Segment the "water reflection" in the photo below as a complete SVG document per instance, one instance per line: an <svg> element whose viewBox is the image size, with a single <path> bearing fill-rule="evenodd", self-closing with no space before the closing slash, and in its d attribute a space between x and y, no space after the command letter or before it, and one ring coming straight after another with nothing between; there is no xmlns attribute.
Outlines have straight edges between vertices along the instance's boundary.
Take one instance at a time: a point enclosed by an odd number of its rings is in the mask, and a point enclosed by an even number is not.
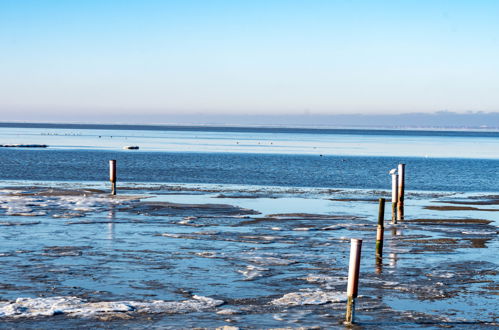
<svg viewBox="0 0 499 330"><path fill-rule="evenodd" d="M107 224L108 229L107 232L107 239L109 240L113 240L114 238L114 228L115 212L114 207L113 207L109 210L107 218L111 221Z"/></svg>

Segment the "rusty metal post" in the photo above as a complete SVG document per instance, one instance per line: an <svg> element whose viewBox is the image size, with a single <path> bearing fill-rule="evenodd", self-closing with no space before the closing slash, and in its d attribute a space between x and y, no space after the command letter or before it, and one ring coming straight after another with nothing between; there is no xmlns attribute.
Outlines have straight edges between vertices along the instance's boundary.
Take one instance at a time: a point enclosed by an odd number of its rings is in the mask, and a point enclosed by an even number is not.
<svg viewBox="0 0 499 330"><path fill-rule="evenodd" d="M116 160L110 160L109 163L110 176L110 180L112 187L111 195L116 195Z"/></svg>
<svg viewBox="0 0 499 330"><path fill-rule="evenodd" d="M355 307L355 299L358 294L358 287L360 268L360 263L362 243L362 239L351 239L351 244L349 265L349 269L347 289L347 305L345 323L348 324L352 324L354 321Z"/></svg>

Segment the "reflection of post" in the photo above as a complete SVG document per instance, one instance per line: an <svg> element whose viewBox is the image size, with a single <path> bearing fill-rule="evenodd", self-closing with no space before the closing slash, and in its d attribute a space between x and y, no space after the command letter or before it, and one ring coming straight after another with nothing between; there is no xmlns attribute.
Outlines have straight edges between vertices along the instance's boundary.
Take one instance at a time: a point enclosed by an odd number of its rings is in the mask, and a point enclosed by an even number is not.
<svg viewBox="0 0 499 330"><path fill-rule="evenodd" d="M109 162L110 176L110 180L112 187L111 195L116 195L116 160L111 160Z"/></svg>
<svg viewBox="0 0 499 330"><path fill-rule="evenodd" d="M393 238L389 240L389 246L390 252L388 255L388 265L392 267L396 267L398 258L398 256L396 252L396 243L395 243L398 239L397 240L396 236L402 236L403 234L402 230L403 229L398 226L392 226L391 231L392 237Z"/></svg>
<svg viewBox="0 0 499 330"><path fill-rule="evenodd" d="M113 240L114 238L114 225L115 213L114 208L110 210L109 209L108 218L110 221L108 224L108 237L106 237L110 240Z"/></svg>
<svg viewBox="0 0 499 330"><path fill-rule="evenodd" d="M403 220L404 218L404 204L405 182L405 164L399 164L398 167L398 189L397 210L397 219L399 220Z"/></svg>
<svg viewBox="0 0 499 330"><path fill-rule="evenodd" d="M350 259L349 264L349 269L347 291L347 306L345 323L349 324L353 323L354 319L355 307L355 299L358 293L358 285L360 269L360 261L362 244L362 240L358 239L351 239Z"/></svg>
<svg viewBox="0 0 499 330"><path fill-rule="evenodd" d="M397 254L395 253L391 253L387 256L389 256L389 264L391 267L395 267L397 264Z"/></svg>
<svg viewBox="0 0 499 330"><path fill-rule="evenodd" d="M392 223L395 224L397 223L397 210L398 190L398 175L394 173L392 175Z"/></svg>
<svg viewBox="0 0 499 330"><path fill-rule="evenodd" d="M108 225L108 234L107 239L112 241L114 238L114 224L113 222L109 222Z"/></svg>

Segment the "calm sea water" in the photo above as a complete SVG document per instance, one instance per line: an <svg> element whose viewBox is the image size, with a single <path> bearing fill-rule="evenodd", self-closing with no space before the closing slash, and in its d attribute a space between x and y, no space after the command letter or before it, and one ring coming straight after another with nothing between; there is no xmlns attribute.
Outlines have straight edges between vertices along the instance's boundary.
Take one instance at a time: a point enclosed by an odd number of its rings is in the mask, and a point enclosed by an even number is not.
<svg viewBox="0 0 499 330"><path fill-rule="evenodd" d="M55 125L37 125L33 127L12 127L5 124L0 129L0 143L32 143L49 144L49 149L0 148L0 180L87 181L106 181L108 177L108 159L116 159L118 163L118 180L124 182L210 183L253 185L377 189L387 189L390 185L389 170L401 162L407 163L407 189L437 191L471 191L486 192L499 191L499 132L473 132L374 130L333 130L253 128L174 127ZM125 145L139 145L140 151L121 150Z"/></svg>
<svg viewBox="0 0 499 330"><path fill-rule="evenodd" d="M498 207L490 196L499 194L499 132L376 131L249 128L28 125L0 125L0 144L48 144L47 149L0 148L0 226L0 328L215 328L227 325L244 328L318 327L343 329L345 305L334 298L345 294L350 237L363 239L359 296L356 318L360 328L386 329L450 327L480 329L496 325L497 294ZM194 295L223 300L226 305L195 312L182 306L176 313L133 313L103 314L106 320L59 315L33 318L32 304L52 313L54 297L74 297L99 302L141 301L147 304L159 299L178 303ZM388 197L391 181L388 171L402 162L407 165L405 219L395 225L389 224L390 206L385 213L385 241L381 263L375 261L375 240L379 197ZM118 160L118 198L102 193L93 194L91 188L108 188L109 159ZM29 298L29 308L15 302L19 298ZM140 150L122 150L127 145L139 145ZM2 313L16 311L16 318L6 318ZM323 305L324 294L333 296L332 301ZM282 305L273 302L291 295Z"/></svg>

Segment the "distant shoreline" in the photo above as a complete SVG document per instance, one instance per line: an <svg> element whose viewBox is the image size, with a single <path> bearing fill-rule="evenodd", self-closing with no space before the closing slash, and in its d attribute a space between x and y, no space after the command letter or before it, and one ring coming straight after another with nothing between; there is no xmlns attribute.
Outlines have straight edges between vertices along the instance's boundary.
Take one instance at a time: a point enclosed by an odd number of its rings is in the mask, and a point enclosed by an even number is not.
<svg viewBox="0 0 499 330"><path fill-rule="evenodd" d="M251 133L262 132L288 133L339 134L353 134L380 135L387 133L405 135L436 135L440 136L445 135L451 136L465 134L495 137L499 136L499 128L472 128L428 127L390 127L336 126L338 127L330 126L325 127L286 125L242 125L178 124L119 124L97 123L80 123L70 122L66 123L42 122L0 122L0 128L27 128L66 129L123 130L139 130L162 131L197 131L220 132L247 132Z"/></svg>

